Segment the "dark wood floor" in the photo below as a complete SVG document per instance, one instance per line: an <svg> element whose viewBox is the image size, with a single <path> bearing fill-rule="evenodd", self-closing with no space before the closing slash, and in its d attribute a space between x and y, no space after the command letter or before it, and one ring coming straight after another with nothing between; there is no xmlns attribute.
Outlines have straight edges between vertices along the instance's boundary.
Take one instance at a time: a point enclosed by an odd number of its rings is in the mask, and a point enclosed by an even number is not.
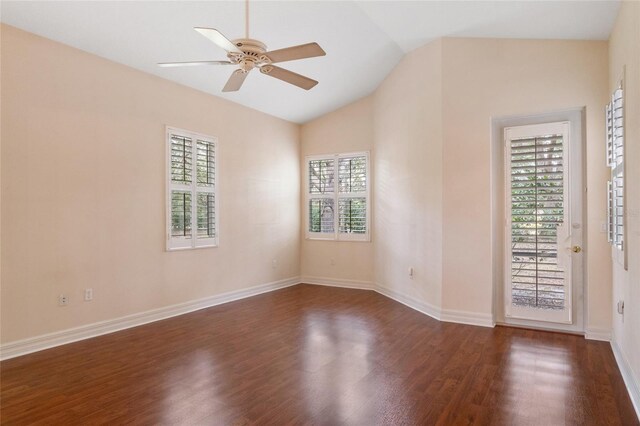
<svg viewBox="0 0 640 426"><path fill-rule="evenodd" d="M191 424L202 425L269 424L384 425L471 424L540 425L606 424L633 425L639 424L608 344L569 335L500 327L492 329L439 322L373 292L304 285L294 287L159 322L1 362L1 419L3 424Z"/></svg>

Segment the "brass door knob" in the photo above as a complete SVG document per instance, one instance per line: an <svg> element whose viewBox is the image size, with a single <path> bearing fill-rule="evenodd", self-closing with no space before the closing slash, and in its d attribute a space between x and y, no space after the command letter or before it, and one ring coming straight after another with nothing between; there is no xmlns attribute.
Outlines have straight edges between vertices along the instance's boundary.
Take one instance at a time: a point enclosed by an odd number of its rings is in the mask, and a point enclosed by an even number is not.
<svg viewBox="0 0 640 426"><path fill-rule="evenodd" d="M581 247L576 245L572 247L572 251L575 253L579 253L583 250L582 249Z"/></svg>

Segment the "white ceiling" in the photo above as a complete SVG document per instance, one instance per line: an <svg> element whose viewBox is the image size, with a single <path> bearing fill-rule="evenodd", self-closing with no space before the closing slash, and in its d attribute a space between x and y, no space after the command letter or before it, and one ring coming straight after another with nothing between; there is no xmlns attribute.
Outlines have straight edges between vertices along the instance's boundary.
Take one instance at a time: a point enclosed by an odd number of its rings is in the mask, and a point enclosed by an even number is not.
<svg viewBox="0 0 640 426"><path fill-rule="evenodd" d="M257 1L251 3L250 36L261 40L272 50L317 40L328 56L284 63L283 67L318 80L318 86L308 92L253 71L239 92L223 94L221 90L232 71L231 67L158 68L156 62L226 59L224 52L193 30L193 26L214 27L231 39L244 37L244 1L217 1L129 2L125 1L87 2L74 1L60 2L41 1L23 2L2 0L0 8L0 21L132 67L294 122L305 122L371 93L398 62L405 53L436 38L446 36L555 39L608 39L619 5L619 1L346 1Z"/></svg>

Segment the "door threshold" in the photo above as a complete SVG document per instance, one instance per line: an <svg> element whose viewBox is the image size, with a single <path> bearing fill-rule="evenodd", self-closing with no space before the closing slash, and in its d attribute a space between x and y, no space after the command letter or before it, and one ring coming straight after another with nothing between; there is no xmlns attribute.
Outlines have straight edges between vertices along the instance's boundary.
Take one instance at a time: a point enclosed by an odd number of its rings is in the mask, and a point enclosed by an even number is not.
<svg viewBox="0 0 640 426"><path fill-rule="evenodd" d="M514 324L510 323L502 322L496 322L496 326L503 327L515 328L531 330L562 334L581 336L585 336L586 333L584 331L570 330L557 329L552 327L545 327L533 325Z"/></svg>

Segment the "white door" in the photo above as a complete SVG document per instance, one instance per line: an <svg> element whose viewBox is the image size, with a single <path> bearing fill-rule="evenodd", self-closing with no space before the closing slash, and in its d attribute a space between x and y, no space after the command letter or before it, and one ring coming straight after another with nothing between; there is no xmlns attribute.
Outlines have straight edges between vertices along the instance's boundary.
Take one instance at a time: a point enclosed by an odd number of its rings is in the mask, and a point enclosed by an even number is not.
<svg viewBox="0 0 640 426"><path fill-rule="evenodd" d="M506 196L505 287L505 319L540 321L561 324L572 324L575 318L574 306L577 295L574 287L582 283L581 227L582 211L581 173L579 157L580 141L571 142L569 121L505 128L505 192ZM577 157L572 163L572 154Z"/></svg>

